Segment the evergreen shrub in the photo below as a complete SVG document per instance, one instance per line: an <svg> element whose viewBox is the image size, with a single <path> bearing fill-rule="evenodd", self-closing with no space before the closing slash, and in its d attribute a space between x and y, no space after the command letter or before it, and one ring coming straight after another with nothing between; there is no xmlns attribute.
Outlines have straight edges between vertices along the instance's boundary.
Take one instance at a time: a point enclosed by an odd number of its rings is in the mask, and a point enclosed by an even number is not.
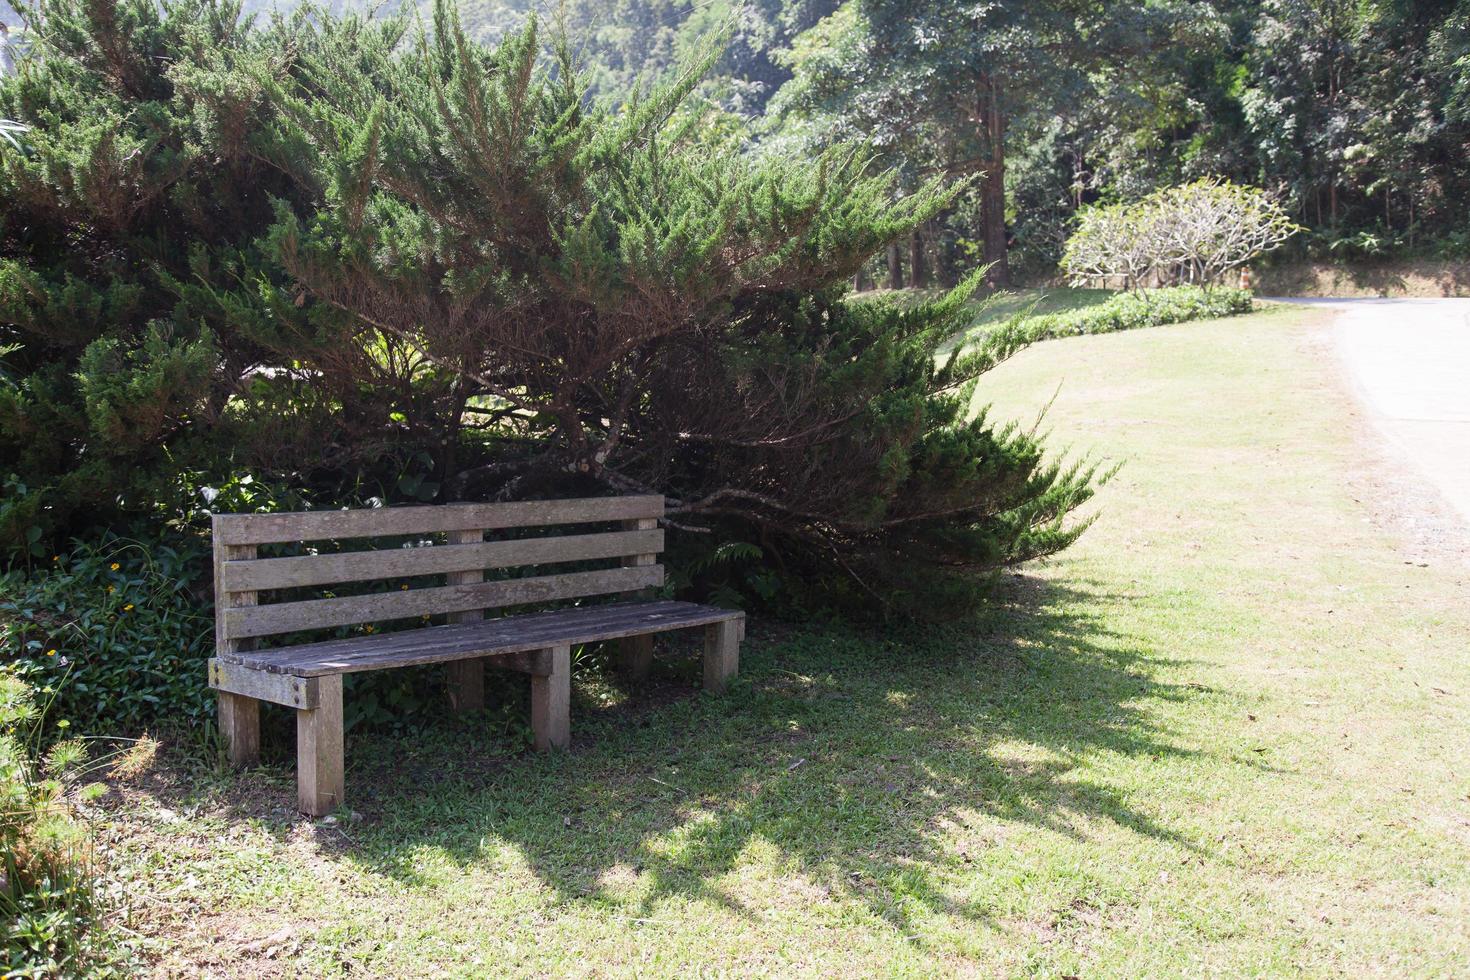
<svg viewBox="0 0 1470 980"><path fill-rule="evenodd" d="M203 549L164 534L178 487L247 471L328 507L375 496L390 503L658 492L670 500L671 555L694 555L688 594L713 591L696 557L716 542L747 542L741 599L869 614L959 615L975 607L994 571L1066 548L1086 524L1073 516L1097 486L1095 468L1052 459L1036 432L969 412L984 374L1029 342L1018 330L1000 330L975 350L940 358L979 279L914 309L847 302L846 282L869 258L951 207L960 189L937 180L907 189L862 146L834 146L816 155L743 151L690 94L719 53L711 48L630 100L597 99L564 42L544 45L534 20L489 48L466 38L452 3L439 2L424 34L403 17L336 16L320 10L248 23L230 0L40 0L46 25L23 72L0 83L0 113L29 127L0 163L0 473L27 490L0 508L0 537L13 566L42 565L40 574L7 581L7 600L27 658L70 636L89 671L104 653L141 680L120 718L141 721L154 695L191 718L205 707L155 685L197 650L207 578ZM148 618L115 604L121 592L150 605ZM131 558L122 538L163 544ZM76 698L100 697L78 669Z"/></svg>

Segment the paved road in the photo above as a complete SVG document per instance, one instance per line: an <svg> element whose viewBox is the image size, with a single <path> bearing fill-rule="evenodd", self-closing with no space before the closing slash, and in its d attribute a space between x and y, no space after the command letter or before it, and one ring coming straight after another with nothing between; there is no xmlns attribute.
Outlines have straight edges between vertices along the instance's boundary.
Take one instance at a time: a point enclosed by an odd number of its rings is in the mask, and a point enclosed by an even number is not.
<svg viewBox="0 0 1470 980"><path fill-rule="evenodd" d="M1341 311L1333 325L1334 341L1372 418L1383 433L1401 449L1466 522L1470 525L1470 299L1402 299L1285 300L1327 306Z"/></svg>

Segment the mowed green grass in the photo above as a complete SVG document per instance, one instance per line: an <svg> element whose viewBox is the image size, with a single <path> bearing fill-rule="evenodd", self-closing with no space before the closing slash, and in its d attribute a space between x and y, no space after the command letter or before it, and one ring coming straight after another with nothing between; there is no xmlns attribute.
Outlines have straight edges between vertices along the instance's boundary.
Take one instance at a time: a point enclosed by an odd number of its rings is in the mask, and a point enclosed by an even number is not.
<svg viewBox="0 0 1470 980"><path fill-rule="evenodd" d="M1044 288L1021 288L1001 291L993 294L983 293L971 302L976 309L976 327L996 324L1022 313L1038 315L1069 312L1100 304L1119 294L1116 290L1074 287L1048 287Z"/></svg>
<svg viewBox="0 0 1470 980"><path fill-rule="evenodd" d="M1401 543L1377 528L1360 482L1371 457L1322 341L1322 313L1298 310L1053 342L1029 350L994 373L981 393L1001 415L1030 419L1063 383L1045 422L1054 443L1127 464L1099 497L1099 520L1072 552L1002 583L994 615L930 630L752 629L739 684L723 699L693 695L694 662L674 659L649 693L624 693L592 671L577 682L573 752L525 756L468 722L440 722L423 738L349 738L347 789L363 819L325 827L292 816L289 765L230 779L194 772L115 804L103 834L145 955L160 974L586 975L807 974L841 975L1166 976L1294 974L1463 975L1470 971L1470 575L1464 566L1409 563Z"/></svg>

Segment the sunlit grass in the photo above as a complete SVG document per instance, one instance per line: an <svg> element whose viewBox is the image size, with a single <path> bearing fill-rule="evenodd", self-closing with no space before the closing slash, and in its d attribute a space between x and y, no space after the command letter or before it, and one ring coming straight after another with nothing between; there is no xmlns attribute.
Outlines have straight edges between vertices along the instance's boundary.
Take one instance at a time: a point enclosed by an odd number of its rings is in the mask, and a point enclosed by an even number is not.
<svg viewBox="0 0 1470 980"><path fill-rule="evenodd" d="M1470 729L1470 624L1464 567L1408 564L1396 540L1376 527L1362 481L1371 461L1309 310L1050 342L1030 349L988 376L980 395L999 415L1030 419L1062 383L1047 419L1053 442L1127 464L1097 498L1102 518L1071 553L1002 584L993 614L974 622L875 633L818 626L751 630L740 681L728 698L695 696L696 663L668 658L651 688L625 693L599 674L579 679L571 754L528 757L481 734L473 721L438 721L424 738L351 738L346 778L359 821L314 825L290 814L291 770L284 762L236 779L196 773L135 800L114 824L128 886L155 901L140 926L161 972L272 972L286 963L307 974L725 974L1178 976L1263 974L1452 975L1470 971L1470 822L1464 733Z"/></svg>

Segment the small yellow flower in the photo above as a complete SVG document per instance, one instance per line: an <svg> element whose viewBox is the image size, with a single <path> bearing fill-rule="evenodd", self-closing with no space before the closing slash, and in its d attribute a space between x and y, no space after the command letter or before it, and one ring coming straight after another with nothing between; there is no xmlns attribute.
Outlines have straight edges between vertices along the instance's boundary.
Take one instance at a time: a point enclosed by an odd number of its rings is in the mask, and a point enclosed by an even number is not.
<svg viewBox="0 0 1470 980"><path fill-rule="evenodd" d="M400 590L405 591L409 590L409 585L405 583L400 585Z"/></svg>
<svg viewBox="0 0 1470 980"><path fill-rule="evenodd" d="M130 611L134 609L134 605L130 603L123 606L123 611Z"/></svg>
<svg viewBox="0 0 1470 980"><path fill-rule="evenodd" d="M372 625L368 625L364 627L364 632L371 634L371 633L375 632L375 627Z"/></svg>
<svg viewBox="0 0 1470 980"><path fill-rule="evenodd" d="M59 554L54 556L51 558L52 562L59 562L60 558Z"/></svg>
<svg viewBox="0 0 1470 980"><path fill-rule="evenodd" d="M55 648L48 650L46 655L49 657L55 657L58 652Z"/></svg>
<svg viewBox="0 0 1470 980"><path fill-rule="evenodd" d="M115 587L109 584L106 589L109 594L115 592Z"/></svg>
<svg viewBox="0 0 1470 980"><path fill-rule="evenodd" d="M110 570L114 572L120 570L120 564L115 562L110 565Z"/></svg>

